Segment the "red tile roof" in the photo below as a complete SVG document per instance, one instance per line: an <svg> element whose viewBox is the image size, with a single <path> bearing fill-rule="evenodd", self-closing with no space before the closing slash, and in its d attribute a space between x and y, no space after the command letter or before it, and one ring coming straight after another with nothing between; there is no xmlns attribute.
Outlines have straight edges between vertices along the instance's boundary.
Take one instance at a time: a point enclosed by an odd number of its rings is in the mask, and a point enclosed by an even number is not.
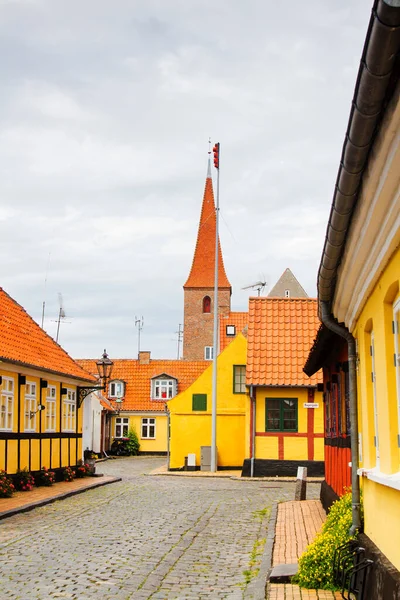
<svg viewBox="0 0 400 600"><path fill-rule="evenodd" d="M151 379L159 375L165 374L178 379L178 393L187 389L200 375L210 365L210 361L157 360L150 360L150 364L140 364L137 359L114 359L110 357L114 364L112 374L112 380L121 380L125 382L125 396L121 411L151 411L164 412L166 400L151 400ZM93 374L97 372L96 359L80 359L76 361L84 368ZM116 406L112 399L111 404Z"/></svg>
<svg viewBox="0 0 400 600"><path fill-rule="evenodd" d="M0 287L0 360L28 366L50 372L68 376L74 378L91 382L95 381L93 377L72 359L27 313L27 312Z"/></svg>
<svg viewBox="0 0 400 600"><path fill-rule="evenodd" d="M317 300L309 298L286 299L282 298L257 297L249 299L249 318L246 380L247 384L271 386L311 386L323 381L321 370L310 378L303 373L303 367L320 324L317 313Z"/></svg>
<svg viewBox="0 0 400 600"><path fill-rule="evenodd" d="M209 172L206 181L197 239L191 270L188 278L183 288L209 288L214 286L215 254L216 222L216 214L211 176ZM226 275L222 255L220 241L219 244L219 257L218 288L232 288Z"/></svg>
<svg viewBox="0 0 400 600"><path fill-rule="evenodd" d="M219 322L219 342L220 352L222 352L229 343L240 333L242 333L245 328L247 328L248 322L248 312L231 312L227 315L221 315ZM234 336L230 336L226 334L226 327L229 325L234 325L236 330Z"/></svg>

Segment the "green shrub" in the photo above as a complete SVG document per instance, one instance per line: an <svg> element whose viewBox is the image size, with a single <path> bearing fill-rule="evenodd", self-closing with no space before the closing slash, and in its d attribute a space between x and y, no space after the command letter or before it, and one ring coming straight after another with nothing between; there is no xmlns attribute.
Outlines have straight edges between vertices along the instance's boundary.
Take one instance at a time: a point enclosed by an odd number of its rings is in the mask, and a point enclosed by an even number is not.
<svg viewBox="0 0 400 600"><path fill-rule="evenodd" d="M39 486L44 486L48 487L54 484L55 482L55 472L51 471L47 468L43 466L40 471L36 473L35 480L36 485Z"/></svg>
<svg viewBox="0 0 400 600"><path fill-rule="evenodd" d="M128 433L128 439L126 443L126 447L130 455L138 455L140 445L139 441L138 436L135 429L131 428Z"/></svg>
<svg viewBox="0 0 400 600"><path fill-rule="evenodd" d="M35 481L33 476L26 467L21 470L18 470L14 478L14 484L16 489L20 491L31 491L35 485Z"/></svg>
<svg viewBox="0 0 400 600"><path fill-rule="evenodd" d="M335 549L346 542L351 539L349 532L352 522L352 497L351 492L346 494L333 504L328 515L320 534L318 534L313 543L309 545L299 560L299 569L295 580L302 588L317 589L327 589L332 590L336 589L333 578L333 557Z"/></svg>

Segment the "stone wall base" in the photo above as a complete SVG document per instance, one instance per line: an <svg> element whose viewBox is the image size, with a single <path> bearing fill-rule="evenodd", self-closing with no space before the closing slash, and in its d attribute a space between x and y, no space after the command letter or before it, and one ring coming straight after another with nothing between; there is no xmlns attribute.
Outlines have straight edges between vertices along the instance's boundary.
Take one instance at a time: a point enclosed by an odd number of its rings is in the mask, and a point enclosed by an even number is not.
<svg viewBox="0 0 400 600"><path fill-rule="evenodd" d="M285 477L296 477L298 467L306 467L307 469L308 477L324 477L324 461L309 461L305 460L301 461L262 459L254 459L254 477L261 477L265 476L272 477L276 476ZM250 477L251 467L251 459L245 459L242 469L241 477Z"/></svg>

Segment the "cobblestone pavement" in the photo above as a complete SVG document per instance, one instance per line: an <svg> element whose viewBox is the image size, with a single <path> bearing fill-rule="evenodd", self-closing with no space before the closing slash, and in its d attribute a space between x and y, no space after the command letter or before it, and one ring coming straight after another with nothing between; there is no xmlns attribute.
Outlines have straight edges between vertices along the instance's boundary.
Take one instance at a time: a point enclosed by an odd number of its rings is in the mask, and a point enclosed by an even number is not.
<svg viewBox="0 0 400 600"><path fill-rule="evenodd" d="M194 478L144 476L165 461L159 458L135 457L100 463L96 471L124 478L121 482L100 488L6 519L0 523L0 597L9 600L43 600L56 598L117 600L226 598L237 599L250 598L249 592L254 586L267 532L269 508L275 501L294 499L294 483L247 481L222 478ZM309 485L308 497L318 497L319 485Z"/></svg>

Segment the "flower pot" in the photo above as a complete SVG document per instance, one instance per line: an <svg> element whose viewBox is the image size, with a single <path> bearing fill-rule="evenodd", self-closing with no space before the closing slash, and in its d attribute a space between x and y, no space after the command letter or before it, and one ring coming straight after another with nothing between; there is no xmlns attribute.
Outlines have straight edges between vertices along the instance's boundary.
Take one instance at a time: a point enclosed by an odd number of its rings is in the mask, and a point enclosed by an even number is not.
<svg viewBox="0 0 400 600"><path fill-rule="evenodd" d="M89 467L89 471L91 474L95 474L96 468L96 459L94 458L87 458L85 462Z"/></svg>

